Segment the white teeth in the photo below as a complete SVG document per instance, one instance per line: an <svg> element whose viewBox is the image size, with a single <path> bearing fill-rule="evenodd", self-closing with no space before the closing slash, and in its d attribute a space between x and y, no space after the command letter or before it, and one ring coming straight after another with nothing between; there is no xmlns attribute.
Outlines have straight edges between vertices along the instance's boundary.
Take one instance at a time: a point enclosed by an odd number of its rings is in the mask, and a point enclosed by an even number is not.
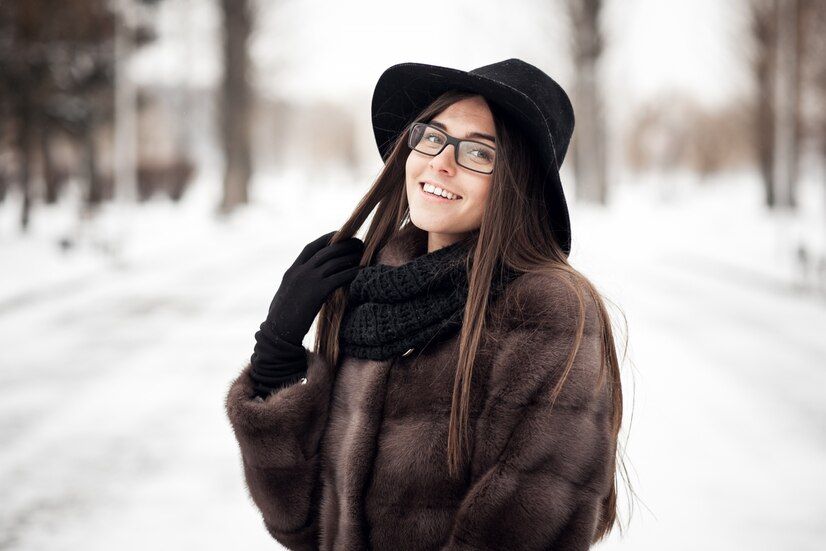
<svg viewBox="0 0 826 551"><path fill-rule="evenodd" d="M427 183L423 184L423 189L427 192L441 196L449 199L454 200L458 198L458 196L440 188Z"/></svg>

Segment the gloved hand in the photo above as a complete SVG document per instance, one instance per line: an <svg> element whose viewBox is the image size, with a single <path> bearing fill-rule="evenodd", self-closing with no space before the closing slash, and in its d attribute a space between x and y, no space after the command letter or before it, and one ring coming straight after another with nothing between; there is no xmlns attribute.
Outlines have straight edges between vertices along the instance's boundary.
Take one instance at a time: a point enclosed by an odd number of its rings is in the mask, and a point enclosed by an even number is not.
<svg viewBox="0 0 826 551"><path fill-rule="evenodd" d="M335 289L352 281L360 270L359 264L364 248L363 242L355 236L330 246L329 241L336 232L332 231L306 245L294 263L286 270L279 288L270 304L269 311L266 321L280 338L295 345L301 345L303 338L307 333L326 299Z"/></svg>
<svg viewBox="0 0 826 551"><path fill-rule="evenodd" d="M306 351L302 344L303 339L327 297L337 288L350 283L360 271L359 265L364 248L363 242L355 236L332 245L328 243L336 232L332 231L306 245L296 260L285 272L280 286L270 304L268 315L255 336L256 340L255 350L250 360L252 365L251 376L258 384L257 388L260 395L294 382L306 374Z"/></svg>

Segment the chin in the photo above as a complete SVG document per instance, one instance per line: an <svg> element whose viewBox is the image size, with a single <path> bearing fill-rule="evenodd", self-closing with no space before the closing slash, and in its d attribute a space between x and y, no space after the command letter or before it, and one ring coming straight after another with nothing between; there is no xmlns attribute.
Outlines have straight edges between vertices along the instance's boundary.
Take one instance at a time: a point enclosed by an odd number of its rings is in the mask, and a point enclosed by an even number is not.
<svg viewBox="0 0 826 551"><path fill-rule="evenodd" d="M465 230L452 223L443 223L439 221L429 220L423 220L411 211L410 218L412 224L418 228L429 233L446 234L453 234L464 233L468 230Z"/></svg>
<svg viewBox="0 0 826 551"><path fill-rule="evenodd" d="M424 231L440 233L450 233L450 225L443 224L433 220L424 219L411 210L410 215L410 220L415 226Z"/></svg>

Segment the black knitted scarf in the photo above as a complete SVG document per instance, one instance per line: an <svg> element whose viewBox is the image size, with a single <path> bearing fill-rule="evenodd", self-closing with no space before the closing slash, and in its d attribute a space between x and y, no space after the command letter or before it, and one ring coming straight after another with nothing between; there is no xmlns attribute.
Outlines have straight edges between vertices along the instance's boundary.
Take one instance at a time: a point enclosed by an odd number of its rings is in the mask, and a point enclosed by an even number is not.
<svg viewBox="0 0 826 551"><path fill-rule="evenodd" d="M339 335L340 348L344 354L364 359L383 360L404 353L412 348L417 350L431 343L445 340L461 328L468 291L466 262L473 241L462 240L431 252L423 254L398 267L381 264L364 267L350 284L348 299ZM491 286L491 295L497 295L518 275L509 270L500 270L497 266Z"/></svg>

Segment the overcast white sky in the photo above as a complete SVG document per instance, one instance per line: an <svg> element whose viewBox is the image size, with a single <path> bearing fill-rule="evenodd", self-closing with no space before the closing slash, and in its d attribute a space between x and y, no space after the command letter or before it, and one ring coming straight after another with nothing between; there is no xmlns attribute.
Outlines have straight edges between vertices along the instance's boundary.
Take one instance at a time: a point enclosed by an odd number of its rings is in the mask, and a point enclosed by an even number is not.
<svg viewBox="0 0 826 551"><path fill-rule="evenodd" d="M376 0L343 3L314 0L262 3L256 18L257 34L251 44L258 84L264 92L306 102L315 98L369 97L381 71L395 63L413 61L469 69L511 57L519 57L542 68L568 89L570 85L570 68L567 56L567 35L561 1L517 0L505 3L488 0L442 2L424 0L414 4ZM614 0L607 3L605 18L608 45L604 67L608 94L613 105L634 104L662 90L680 88L697 95L700 102L719 103L742 91L749 84L744 69L742 23L738 4L713 0ZM135 67L139 79L202 84L216 81L220 71L220 38L215 3L196 0L167 0L161 3L161 40L140 54Z"/></svg>

